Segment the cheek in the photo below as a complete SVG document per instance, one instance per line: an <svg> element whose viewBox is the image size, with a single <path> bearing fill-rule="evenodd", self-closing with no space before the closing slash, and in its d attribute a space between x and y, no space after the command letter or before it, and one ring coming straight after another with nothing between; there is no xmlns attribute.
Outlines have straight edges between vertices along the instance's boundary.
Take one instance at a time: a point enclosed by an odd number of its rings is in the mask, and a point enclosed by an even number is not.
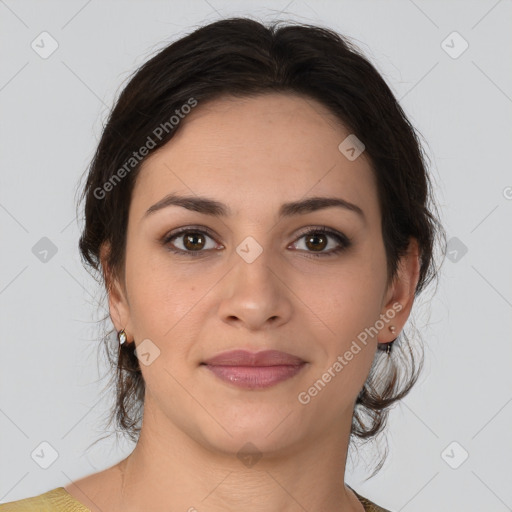
<svg viewBox="0 0 512 512"><path fill-rule="evenodd" d="M170 276L164 276L161 272L154 274L146 272L139 273L137 277L132 278L130 291L132 299L130 303L130 314L134 330L139 339L146 338L154 339L157 344L167 343L165 340L176 339L179 332L198 299L193 287L187 286Z"/></svg>
<svg viewBox="0 0 512 512"><path fill-rule="evenodd" d="M139 342L148 339L155 343L160 351L160 362L173 369L173 372L181 372L183 364L181 361L189 359L192 342L200 333L202 322L197 319L208 313L208 298L204 294L215 282L214 276L210 279L202 273L178 264L169 257L164 250L147 247L138 249L134 247L126 263L126 274L127 290L130 301L130 317L134 338Z"/></svg>
<svg viewBox="0 0 512 512"><path fill-rule="evenodd" d="M379 317L385 285L385 274L383 268L371 259L359 255L349 264L342 266L323 283L323 287L313 287L309 286L307 291L308 303L313 311L317 313L334 332L341 334L345 340L348 336L355 336L362 330L374 324Z"/></svg>
<svg viewBox="0 0 512 512"><path fill-rule="evenodd" d="M378 294L370 285L362 286L360 281L357 277L347 278L340 285L338 293L329 292L328 299L323 298L324 303L323 314L319 315L329 328L329 332L318 338L323 347L324 355L318 360L319 364L313 373L313 378L310 385L314 386L317 379L327 384L325 389L322 393L323 397L318 403L327 403L338 404L334 409L339 412L343 410L342 405L349 400L355 399L367 378L374 358L377 340L374 332L371 328L379 318L380 312Z"/></svg>
<svg viewBox="0 0 512 512"><path fill-rule="evenodd" d="M340 266L323 289L316 289L313 293L309 290L307 303L329 329L325 331L325 335L317 337L324 348L325 353L317 372L322 380L330 379L333 384L326 396L338 401L338 396L356 396L366 379L374 358L377 341L375 325L380 316L386 276L384 260L376 247L358 253L346 265ZM336 378L332 378L332 374L336 374Z"/></svg>
<svg viewBox="0 0 512 512"><path fill-rule="evenodd" d="M153 248L139 244L134 243L127 249L126 272L126 282L128 295L130 302L130 317L136 339L151 339L160 340L166 332L172 329L178 318L184 315L186 311L187 295L186 290L176 282L158 249Z"/></svg>

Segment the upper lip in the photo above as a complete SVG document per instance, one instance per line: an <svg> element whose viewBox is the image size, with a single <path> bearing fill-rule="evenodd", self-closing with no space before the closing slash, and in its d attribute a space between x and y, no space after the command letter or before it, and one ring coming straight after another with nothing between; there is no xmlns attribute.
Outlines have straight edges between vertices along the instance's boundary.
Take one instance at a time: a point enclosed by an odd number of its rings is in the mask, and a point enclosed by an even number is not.
<svg viewBox="0 0 512 512"><path fill-rule="evenodd" d="M276 350L266 350L258 352L253 352L242 349L240 349L223 352L207 360L202 364L213 365L240 366L266 366L289 365L299 365L306 362L304 360L291 354Z"/></svg>

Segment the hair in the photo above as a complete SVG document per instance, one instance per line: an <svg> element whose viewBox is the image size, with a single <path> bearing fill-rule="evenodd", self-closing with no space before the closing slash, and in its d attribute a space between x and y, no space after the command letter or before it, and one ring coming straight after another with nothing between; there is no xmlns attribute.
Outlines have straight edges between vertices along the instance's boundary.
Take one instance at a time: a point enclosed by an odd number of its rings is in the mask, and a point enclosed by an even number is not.
<svg viewBox="0 0 512 512"><path fill-rule="evenodd" d="M136 177L144 160L172 138L180 126L179 120L172 128L169 121L178 112L187 112L184 105L202 104L226 96L245 98L271 93L296 94L319 101L362 142L376 177L389 284L396 275L400 257L406 253L411 237L417 240L420 253L419 279L415 291L415 298L438 273L435 264L435 237L445 235L437 216L424 152L417 134L389 87L376 69L350 40L327 28L304 24L294 24L278 21L268 26L247 18L229 18L205 25L165 47L135 71L110 112L88 172L80 203L84 200L85 223L79 241L79 249L84 264L109 292L111 279L124 277L125 252L129 206ZM390 355L377 351L367 379L356 400L351 429L351 440L369 440L383 431L391 405L407 395L417 380L423 365L423 350L419 334L414 344L402 329ZM103 338L112 369L111 385L115 387L115 405L111 411L109 424L115 420L117 428L134 442L138 440L142 420L145 385L133 344L125 343L120 349L110 330ZM152 143L147 155L134 161L133 153L143 146L149 147L149 137ZM104 243L109 249L103 261L99 254ZM421 358L413 354L416 348L421 348Z"/></svg>

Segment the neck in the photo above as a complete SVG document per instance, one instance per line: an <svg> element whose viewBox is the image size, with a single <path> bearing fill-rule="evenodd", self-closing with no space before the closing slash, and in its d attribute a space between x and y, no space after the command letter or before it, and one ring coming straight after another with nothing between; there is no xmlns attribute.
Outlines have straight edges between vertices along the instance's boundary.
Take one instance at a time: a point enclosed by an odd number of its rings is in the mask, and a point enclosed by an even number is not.
<svg viewBox="0 0 512 512"><path fill-rule="evenodd" d="M330 433L323 431L318 437L300 441L300 445L243 455L235 450L221 452L192 438L162 416L150 414L146 403L143 425L138 443L133 452L115 467L119 472L119 498L112 510L128 512L144 510L151 510L156 512L174 510L197 512L206 509L210 512L249 510L253 512L300 512L317 510L354 512L363 510L362 505L344 483L345 467L351 417L342 425L336 424Z"/></svg>

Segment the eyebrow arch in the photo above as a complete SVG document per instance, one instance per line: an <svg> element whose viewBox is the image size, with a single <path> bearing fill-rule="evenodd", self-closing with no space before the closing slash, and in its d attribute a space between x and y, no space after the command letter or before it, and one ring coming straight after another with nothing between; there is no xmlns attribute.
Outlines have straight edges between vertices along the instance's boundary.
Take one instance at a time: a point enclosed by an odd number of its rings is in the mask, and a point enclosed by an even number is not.
<svg viewBox="0 0 512 512"><path fill-rule="evenodd" d="M232 211L227 205L212 199L206 197L190 196L182 196L177 194L171 193L150 207L145 213L143 218L146 218L157 211L170 206L179 206L186 209L208 215L219 217L226 217L232 215ZM282 204L279 211L279 218L289 217L304 214L331 207L340 207L357 214L366 220L363 210L358 206L343 199L336 197L322 197L311 197L301 200Z"/></svg>

